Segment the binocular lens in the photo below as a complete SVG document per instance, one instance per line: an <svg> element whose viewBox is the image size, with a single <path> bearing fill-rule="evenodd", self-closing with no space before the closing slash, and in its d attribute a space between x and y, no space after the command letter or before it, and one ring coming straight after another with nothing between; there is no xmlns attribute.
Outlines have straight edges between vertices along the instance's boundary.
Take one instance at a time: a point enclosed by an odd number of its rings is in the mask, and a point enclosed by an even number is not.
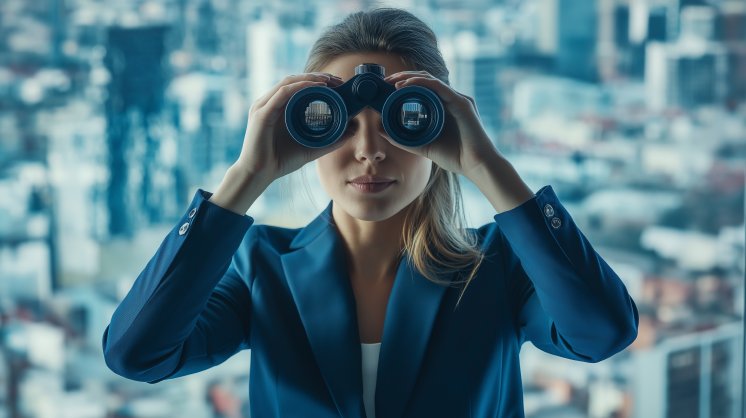
<svg viewBox="0 0 746 418"><path fill-rule="evenodd" d="M333 88L325 86L309 86L294 93L285 107L285 125L292 138L303 146L314 148L321 148L330 145L342 137L350 120L368 105L380 114L383 127L392 140L403 145L413 147L422 146L431 142L438 137L443 127L445 113L441 100L433 91L425 87L413 85L397 89L383 80L383 69L379 71L362 71L340 86Z"/></svg>
<svg viewBox="0 0 746 418"><path fill-rule="evenodd" d="M428 125L429 114L428 109L423 103L416 101L408 101L402 104L400 115L400 122L402 126L409 131L414 133L425 129Z"/></svg>
<svg viewBox="0 0 746 418"><path fill-rule="evenodd" d="M316 134L328 131L332 127L333 117L331 107L325 101L315 100L308 104L304 112L304 124L307 129Z"/></svg>

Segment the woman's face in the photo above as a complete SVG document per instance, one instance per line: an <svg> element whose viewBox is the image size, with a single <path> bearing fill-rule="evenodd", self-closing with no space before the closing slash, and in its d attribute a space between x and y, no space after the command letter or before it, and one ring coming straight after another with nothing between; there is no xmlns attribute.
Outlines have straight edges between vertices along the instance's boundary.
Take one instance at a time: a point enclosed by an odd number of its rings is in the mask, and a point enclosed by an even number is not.
<svg viewBox="0 0 746 418"><path fill-rule="evenodd" d="M432 168L431 160L398 148L390 143L381 121L381 115L371 107L366 107L350 120L346 131L340 140L345 142L339 148L317 159L317 171L322 185L337 206L352 217L367 221L379 221L387 219L400 212L421 195L429 179ZM346 81L354 76L354 68L361 63L374 63L382 65L385 69L385 75L412 69L406 66L397 55L376 52L348 54L336 58L318 71L334 74ZM376 192L365 192L352 185L351 180L364 175L371 175L385 177L395 181L384 190Z"/></svg>

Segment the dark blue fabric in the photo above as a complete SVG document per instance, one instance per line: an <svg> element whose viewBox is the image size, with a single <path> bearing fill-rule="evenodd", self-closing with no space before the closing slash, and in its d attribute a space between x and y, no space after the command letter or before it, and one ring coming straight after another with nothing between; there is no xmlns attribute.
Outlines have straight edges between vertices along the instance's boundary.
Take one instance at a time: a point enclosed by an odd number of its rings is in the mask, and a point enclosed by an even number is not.
<svg viewBox="0 0 746 418"><path fill-rule="evenodd" d="M332 201L307 227L294 229L254 224L253 217L233 213L208 201L211 193L200 189L180 220L169 233L115 311L101 339L106 363L111 370L129 379L153 383L194 373L215 366L243 349L251 349L250 390L252 417L365 417L362 395L361 352L354 297L347 275L347 263L342 242L331 217ZM468 231L476 235L487 256L456 309L460 285L440 286L424 278L403 258L396 275L386 310L375 397L377 415L382 418L433 417L507 418L524 416L519 354L522 343L528 341L547 353L585 362L599 362L626 348L637 336L638 310L618 276L590 245L548 184L520 206L494 216L495 221ZM453 275L440 278L455 280L464 277ZM192 208L197 208L194 218L187 216ZM189 223L183 236L178 230Z"/></svg>

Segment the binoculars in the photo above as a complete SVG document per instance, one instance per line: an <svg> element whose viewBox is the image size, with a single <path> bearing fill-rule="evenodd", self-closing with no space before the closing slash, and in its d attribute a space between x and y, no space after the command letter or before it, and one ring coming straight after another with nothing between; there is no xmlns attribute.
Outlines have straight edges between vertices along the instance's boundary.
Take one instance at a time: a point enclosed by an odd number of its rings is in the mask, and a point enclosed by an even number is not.
<svg viewBox="0 0 746 418"><path fill-rule="evenodd" d="M440 98L430 89L420 86L407 86L397 90L395 86L384 81L385 71L383 66L371 63L364 63L355 67L355 75L345 83L337 87L313 86L301 89L290 98L285 109L285 123L288 131L293 139L302 145L313 148L325 147L337 141L345 132L349 121L366 106L370 106L381 114L381 118L384 129L390 138L400 144L413 147L423 146L435 140L442 131L445 117L444 108Z"/></svg>

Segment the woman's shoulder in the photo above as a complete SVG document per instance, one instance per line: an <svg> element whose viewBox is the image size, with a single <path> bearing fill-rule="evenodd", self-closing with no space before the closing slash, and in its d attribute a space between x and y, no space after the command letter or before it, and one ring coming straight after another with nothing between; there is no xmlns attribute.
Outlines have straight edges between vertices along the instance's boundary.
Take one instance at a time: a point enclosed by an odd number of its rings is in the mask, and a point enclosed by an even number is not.
<svg viewBox="0 0 746 418"><path fill-rule="evenodd" d="M265 224L258 224L254 223L246 232L239 246L233 255L232 259L232 263L236 271L242 272L250 288L253 274L257 260L263 260L266 262L271 262L271 260L278 260L281 255L289 251L290 244L302 228L288 228Z"/></svg>
<svg viewBox="0 0 746 418"><path fill-rule="evenodd" d="M303 230L303 227L293 228L279 226L275 225L258 223L255 222L246 233L241 246L248 247L256 246L264 248L271 248L281 252L289 247L294 238Z"/></svg>
<svg viewBox="0 0 746 418"><path fill-rule="evenodd" d="M503 237L498 224L493 221L491 222L487 222L479 226L465 228L466 234L470 236L470 238L485 255L495 254L500 252L500 248L503 244Z"/></svg>

